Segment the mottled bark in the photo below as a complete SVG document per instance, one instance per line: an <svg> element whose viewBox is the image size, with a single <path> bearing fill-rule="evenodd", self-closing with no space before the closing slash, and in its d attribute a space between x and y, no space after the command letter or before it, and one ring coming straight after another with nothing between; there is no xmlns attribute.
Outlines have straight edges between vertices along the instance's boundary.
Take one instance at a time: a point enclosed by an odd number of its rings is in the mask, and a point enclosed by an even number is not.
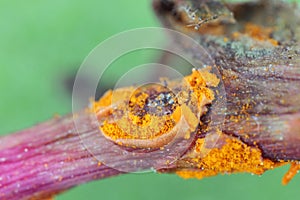
<svg viewBox="0 0 300 200"><path fill-rule="evenodd" d="M263 151L265 157L274 160L300 160L300 47L299 43L300 31L299 10L296 5L290 5L277 1L264 1L240 4L221 4L220 2L204 1L157 0L153 2L157 12L166 27L185 32L198 41L214 60L216 67L221 74L226 93L227 106L225 123L222 129L224 133L238 137L247 144L257 146ZM207 12L200 8L204 3L209 7L211 16L221 16L212 21L208 16L208 21L197 27L189 27L192 23L188 12L196 13L196 17L203 15L207 17ZM266 38L260 38L244 31L245 27L249 23L257 25L262 29L270 29ZM173 45L177 44L196 59L201 59L200 52L196 52L175 40ZM277 44L272 44L271 40L276 40ZM232 15L228 15L228 11L232 11ZM238 38L234 33L239 33Z"/></svg>

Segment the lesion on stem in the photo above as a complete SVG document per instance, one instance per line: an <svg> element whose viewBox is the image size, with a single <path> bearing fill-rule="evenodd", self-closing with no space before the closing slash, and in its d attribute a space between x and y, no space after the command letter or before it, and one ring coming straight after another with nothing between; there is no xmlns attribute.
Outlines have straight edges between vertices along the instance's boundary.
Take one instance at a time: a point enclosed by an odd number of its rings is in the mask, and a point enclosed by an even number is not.
<svg viewBox="0 0 300 200"><path fill-rule="evenodd" d="M162 84L155 84L142 86L138 88L133 87L116 89L115 91L109 91L97 102L93 102L92 111L96 113L102 113L109 106L111 109L107 111L110 115L106 115L104 119L102 114L98 115L98 120L103 122L99 128L106 138L115 142L121 145L140 148L160 148L169 143L178 135L189 138L189 133L194 131L199 123L199 118L207 112L207 106L213 102L214 98L214 93L210 87L216 87L219 83L219 79L207 70L198 70L194 69L192 74L186 77L182 80L170 81L164 80ZM189 127L186 131L182 126L184 126L182 120L186 120ZM184 132L180 133L181 130L185 130Z"/></svg>
<svg viewBox="0 0 300 200"><path fill-rule="evenodd" d="M192 177L201 178L222 173L250 172L256 174L260 174L269 169L291 163L292 167L283 180L284 185L295 175L299 168L297 162L300 158L299 150L300 136L299 122L300 110L300 68L299 61L300 55L299 51L300 31L299 12L298 8L280 1L273 1L269 0L240 3L225 3L218 1L209 1L201 0L191 1L169 0L154 0L153 5L164 26L186 33L195 39L207 50L216 63L216 67L222 76L222 82L225 86L227 101L225 123L219 133L220 137L219 145L213 147L201 138L196 141L192 149L178 163L180 167L174 171L184 177ZM174 45L179 45L197 59L197 53L177 41ZM205 155L196 149L200 146L211 151ZM205 134L205 128L200 127L200 132Z"/></svg>
<svg viewBox="0 0 300 200"><path fill-rule="evenodd" d="M16 199L45 198L89 181L105 178L124 173L97 159L98 155L112 160L119 166L129 165L134 167L136 160L130 160L125 154L113 152L110 148L119 147L128 153L143 153L147 155L158 149L164 149L176 135L176 142L170 156L163 157L159 154L154 157L156 172L175 173L185 178L202 178L220 174L239 173L243 172L261 174L267 170L287 164L291 164L291 170L284 176L283 183L288 183L299 170L300 153L299 149L300 139L300 47L299 10L286 3L268 0L242 3L223 3L219 1L195 0L154 0L153 4L156 12L165 26L188 34L201 44L215 62L214 66L200 70L195 70L183 80L166 81L170 85L162 87L157 85L141 88L125 88L107 92L99 101L93 103L88 109L76 114L52 120L0 139L0 199ZM201 54L186 44L175 39L173 45L177 45L196 60L201 62ZM218 97L218 87L222 83L225 89L226 104L217 110L211 109ZM211 113L224 116L225 120L220 122L214 121L209 117ZM109 146L97 142L100 133ZM91 146L93 154L83 144L86 140ZM74 120L80 123L77 128L74 124ZM211 132L212 125L218 128ZM216 77L216 70L221 75Z"/></svg>

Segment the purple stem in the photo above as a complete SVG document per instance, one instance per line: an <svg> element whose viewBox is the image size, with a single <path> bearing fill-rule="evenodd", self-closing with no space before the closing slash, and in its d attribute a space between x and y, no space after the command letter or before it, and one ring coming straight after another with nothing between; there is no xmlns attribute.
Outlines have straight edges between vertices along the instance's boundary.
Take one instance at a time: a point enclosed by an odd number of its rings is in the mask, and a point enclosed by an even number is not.
<svg viewBox="0 0 300 200"><path fill-rule="evenodd" d="M40 124L29 129L18 132L7 136L0 139L0 199L7 199L11 200L18 199L41 198L49 197L75 186L92 180L104 178L120 174L121 172L103 165L92 155L84 147L79 136L74 127L73 116L69 116L53 120ZM96 137L97 127L91 125L88 114L83 114L80 118L80 126L87 128L85 137Z"/></svg>

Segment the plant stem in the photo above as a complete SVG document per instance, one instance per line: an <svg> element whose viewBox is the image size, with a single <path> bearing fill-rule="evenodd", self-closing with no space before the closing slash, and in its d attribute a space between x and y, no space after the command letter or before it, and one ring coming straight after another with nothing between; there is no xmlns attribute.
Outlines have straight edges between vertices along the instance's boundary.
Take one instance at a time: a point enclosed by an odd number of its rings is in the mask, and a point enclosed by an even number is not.
<svg viewBox="0 0 300 200"><path fill-rule="evenodd" d="M80 184L97 179L100 179L120 174L121 172L103 165L88 152L81 143L80 138L74 127L73 117L70 115L65 117L55 119L5 137L0 139L0 199L10 199L8 200L34 198L38 199L48 197ZM86 128L85 136L91 138L96 137L98 127L90 125L89 114L86 113L79 116L80 125Z"/></svg>

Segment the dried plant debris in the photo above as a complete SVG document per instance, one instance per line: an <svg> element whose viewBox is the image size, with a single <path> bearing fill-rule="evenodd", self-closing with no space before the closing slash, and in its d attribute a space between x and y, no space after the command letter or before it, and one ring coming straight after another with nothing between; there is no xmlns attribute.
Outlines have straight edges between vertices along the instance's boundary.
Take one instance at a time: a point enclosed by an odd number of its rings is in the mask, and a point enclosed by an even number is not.
<svg viewBox="0 0 300 200"><path fill-rule="evenodd" d="M300 19L298 6L284 2L267 0L241 3L222 3L222 1L184 1L158 0L153 2L154 7L162 22L165 26L188 34L200 43L214 60L215 64L222 76L222 81L225 87L227 102L226 120L220 135L226 135L224 140L233 144L232 149L228 149L227 142L217 150L215 155L208 154L210 160L198 160L194 152L184 158L187 163L183 164L185 170L179 170L179 174L188 177L192 174L197 177L221 173L248 172L260 174L265 170L287 163L296 161L300 159L300 46ZM205 18L203 13L215 13L210 16L225 16L220 21L218 17L210 18L204 23L199 23L191 28L194 23L195 19ZM197 59L197 53L176 41L173 45L178 44ZM250 162L249 158L254 159L245 169L241 163ZM234 158L227 158L228 152L233 152L235 148ZM191 174L187 175L186 164L190 166ZM291 179L286 177L284 183ZM244 149L242 153L237 149ZM292 171L297 171L295 166ZM218 164L223 168L217 168ZM200 139L197 144L202 143ZM167 10L165 5L169 5Z"/></svg>

